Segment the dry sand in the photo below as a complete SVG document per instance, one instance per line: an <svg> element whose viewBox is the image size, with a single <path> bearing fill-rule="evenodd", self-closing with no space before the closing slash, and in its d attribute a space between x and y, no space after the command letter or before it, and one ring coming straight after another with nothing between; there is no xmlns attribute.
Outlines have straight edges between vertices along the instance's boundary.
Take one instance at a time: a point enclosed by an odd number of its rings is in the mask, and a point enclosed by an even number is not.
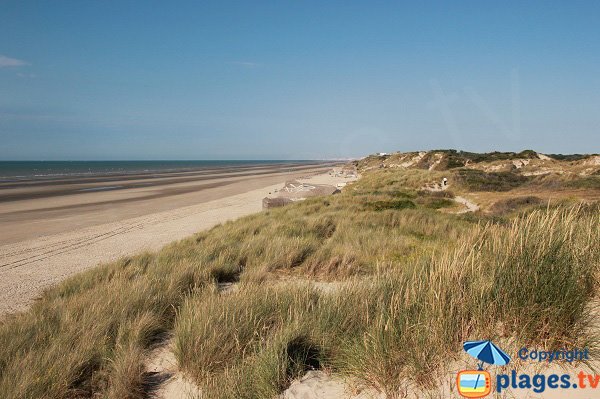
<svg viewBox="0 0 600 399"><path fill-rule="evenodd" d="M201 390L191 381L187 378L179 371L178 364L172 349L172 342L169 340L151 352L146 367L147 371L145 376L150 383L149 390L152 397L158 399L176 399L201 398Z"/></svg>
<svg viewBox="0 0 600 399"><path fill-rule="evenodd" d="M287 390L281 395L279 399L384 399L385 396L371 389L354 389L342 378L338 376L328 374L322 371L310 371L301 378L293 382Z"/></svg>
<svg viewBox="0 0 600 399"><path fill-rule="evenodd" d="M326 173L331 166L314 165L306 168L262 171L258 176L250 172L246 177L235 171L234 176L220 174L211 179L163 184L159 184L114 191L44 196L37 198L0 202L0 277L0 315L24 310L47 288L68 277L102 263L144 251L154 251L169 243L220 223L260 211L262 198L281 186L285 180L298 179L309 182L320 183L334 179ZM0 196L13 193L15 189L0 190ZM27 188L17 188L24 193Z"/></svg>

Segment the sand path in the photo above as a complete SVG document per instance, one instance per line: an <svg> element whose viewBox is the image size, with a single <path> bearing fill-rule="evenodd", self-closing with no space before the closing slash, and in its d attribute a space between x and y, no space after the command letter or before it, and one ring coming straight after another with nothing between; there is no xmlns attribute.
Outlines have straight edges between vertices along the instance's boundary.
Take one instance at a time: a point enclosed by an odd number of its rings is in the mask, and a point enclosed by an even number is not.
<svg viewBox="0 0 600 399"><path fill-rule="evenodd" d="M481 208L477 204L464 197L460 196L456 196L452 199L456 202L465 206L466 208L461 210L455 213L459 214L478 211ZM440 183L435 183L435 184L422 187L422 189L433 192L438 192L445 191L451 186L448 184L444 185Z"/></svg>
<svg viewBox="0 0 600 399"><path fill-rule="evenodd" d="M353 389L341 376L332 375L320 370L308 371L303 377L293 382L290 386L278 399L384 399L385 395L377 392L371 389L363 389L365 390Z"/></svg>
<svg viewBox="0 0 600 399"><path fill-rule="evenodd" d="M479 210L480 208L478 205L464 197L458 196L454 197L454 201L463 205L467 208L457 212L457 213L462 214L462 213L475 212Z"/></svg>
<svg viewBox="0 0 600 399"><path fill-rule="evenodd" d="M146 367L148 380L152 382L150 385L150 393L154 399L183 399L201 397L201 391L193 382L188 379L179 371L178 364L172 349L172 341L169 339L150 353Z"/></svg>

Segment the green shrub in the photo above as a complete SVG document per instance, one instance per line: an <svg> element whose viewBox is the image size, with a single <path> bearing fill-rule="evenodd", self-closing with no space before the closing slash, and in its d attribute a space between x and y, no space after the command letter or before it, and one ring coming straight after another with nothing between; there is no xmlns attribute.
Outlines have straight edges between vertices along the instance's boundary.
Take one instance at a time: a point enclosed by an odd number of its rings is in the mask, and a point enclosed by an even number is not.
<svg viewBox="0 0 600 399"><path fill-rule="evenodd" d="M380 211L388 209L400 210L403 209L411 209L416 207L415 203L411 200L407 200L401 199L403 200L386 200L366 202L365 207L375 211Z"/></svg>
<svg viewBox="0 0 600 399"><path fill-rule="evenodd" d="M511 172L491 172L487 173L481 170L469 169L461 169L456 171L456 178L460 184L464 186L471 191L508 191L523 185L531 180L531 178Z"/></svg>

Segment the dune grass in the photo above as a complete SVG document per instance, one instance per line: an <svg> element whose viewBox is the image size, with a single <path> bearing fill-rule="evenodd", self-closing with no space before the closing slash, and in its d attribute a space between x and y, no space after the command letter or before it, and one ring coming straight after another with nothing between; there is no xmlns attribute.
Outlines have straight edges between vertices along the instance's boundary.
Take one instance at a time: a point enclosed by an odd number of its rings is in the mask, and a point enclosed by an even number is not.
<svg viewBox="0 0 600 399"><path fill-rule="evenodd" d="M43 398L90 397L97 392L107 391L115 393L110 397L142 397L133 393L141 391L143 352L163 333L171 328L177 307L187 295L202 288L206 284L205 271L195 265L179 263L177 252L167 249L157 255L145 254L82 274L49 291L29 312L5 319L0 327L0 396L4 398ZM122 393L131 392L131 396Z"/></svg>
<svg viewBox="0 0 600 399"><path fill-rule="evenodd" d="M295 378L311 368L331 369L390 394L397 393L403 383L433 384L425 378L416 380L412 377L437 368L440 354L455 354L462 339L503 336L550 347L586 342L586 305L595 292L600 255L599 209L580 206L535 210L505 223L494 223L479 216L466 217L437 212L430 203L446 199L419 192L424 183L440 180L437 174L421 170L407 171L378 170L347 187L341 195L309 200L226 223L164 248L158 253L135 256L77 275L48 292L27 312L0 321L0 398L72 398L77 397L144 398L148 381L143 364L150 350L167 332L174 335L175 352L182 369L211 398L273 398ZM237 282L240 289L228 294L219 293L218 283ZM395 206L408 200L414 206Z"/></svg>
<svg viewBox="0 0 600 399"><path fill-rule="evenodd" d="M598 243L598 217L576 208L534 212L515 220L507 227L489 224L477 226L468 232L463 242L451 249L424 257L400 270L395 269L376 274L370 278L353 278L333 291L317 289L301 282L281 282L277 285L248 284L232 295L211 294L188 299L175 326L178 359L181 365L211 398L272 397L293 379L311 367L331 369L392 395L399 393L408 384L434 384L425 377L439 367L441 361L458 351L463 340L485 337L500 339L511 337L522 344L540 344L557 349L565 344L585 346L587 321L585 306L594 294L600 254ZM297 352L290 354L289 346L300 341L304 344L299 368Z"/></svg>
<svg viewBox="0 0 600 399"><path fill-rule="evenodd" d="M455 173L457 180L470 191L508 191L524 184L532 180L531 178L514 172L486 172L474 169L458 169Z"/></svg>

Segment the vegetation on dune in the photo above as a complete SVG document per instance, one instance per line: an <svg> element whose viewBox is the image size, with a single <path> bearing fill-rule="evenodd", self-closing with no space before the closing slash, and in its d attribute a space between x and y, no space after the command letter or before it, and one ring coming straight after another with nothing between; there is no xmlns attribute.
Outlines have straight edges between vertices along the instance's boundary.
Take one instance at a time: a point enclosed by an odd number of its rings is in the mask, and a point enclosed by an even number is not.
<svg viewBox="0 0 600 399"><path fill-rule="evenodd" d="M508 213L517 211L532 207L544 205L546 203L541 198L534 196L518 196L520 197L509 198L504 200L496 201L489 209L489 213L496 215L503 215Z"/></svg>
<svg viewBox="0 0 600 399"><path fill-rule="evenodd" d="M577 161L587 159L593 156L599 154L547 154L547 156L553 159L561 161Z"/></svg>
<svg viewBox="0 0 600 399"><path fill-rule="evenodd" d="M458 169L455 173L456 178L460 184L464 186L470 191L508 191L531 181L531 178L512 172L486 172L474 169Z"/></svg>
<svg viewBox="0 0 600 399"><path fill-rule="evenodd" d="M548 173L548 174L536 176L529 176L529 181L521 186L521 187L530 189L533 193L538 190L563 191L582 190L586 190L591 193L595 191L597 193L600 188L600 176L592 173L588 175L568 174Z"/></svg>
<svg viewBox="0 0 600 399"><path fill-rule="evenodd" d="M594 293L594 279L600 257L597 214L593 216L579 208L534 212L515 220L507 227L490 224L474 226L466 235L465 241L449 250L422 257L400 269L389 269L370 278L350 279L338 290L319 290L307 285L246 285L234 294L224 296L213 293L208 297L197 296L186 302L176 326L177 351L181 364L212 398L271 397L306 367L290 368L299 359L292 359L286 349L295 339L304 342L303 366L316 365L349 375L390 394L396 393L414 376L429 376L446 356L452 356L463 340L485 336L500 339L510 336L525 344L543 343L551 347L560 347L566 343L585 345L585 305ZM412 383L430 384L436 381L424 379Z"/></svg>
<svg viewBox="0 0 600 399"><path fill-rule="evenodd" d="M444 208L449 207L454 205L452 199L456 198L453 192L449 190L440 191L436 191L420 190L418 193L418 198L416 199L416 203L423 206L427 208L436 209Z"/></svg>
<svg viewBox="0 0 600 399"><path fill-rule="evenodd" d="M440 169L453 169L463 167L470 163L476 164L485 162L506 161L521 159L538 159L538 154L532 150L526 150L519 152L503 152L477 153L447 149L433 150L423 153L423 157L417 162L415 166L422 169L427 169L437 161L441 162ZM371 155L355 163L360 169L370 165L376 165L382 162L395 157L415 156L420 153L414 152L409 153L395 153L383 156L377 155ZM588 156L574 156L572 160L584 159Z"/></svg>
<svg viewBox="0 0 600 399"><path fill-rule="evenodd" d="M447 157L447 163L446 165L447 169L451 169L463 167L468 163L476 163L522 159L534 159L538 158L537 153L532 150L525 150L517 153L513 152L501 152L479 153L451 150L441 150L433 152L439 152L445 154Z"/></svg>
<svg viewBox="0 0 600 399"><path fill-rule="evenodd" d="M600 174L595 174L595 175L583 177L576 179L570 180L572 181L567 182L566 186L571 188L586 189L591 189L600 190Z"/></svg>
<svg viewBox="0 0 600 399"><path fill-rule="evenodd" d="M480 215L466 217L435 211L450 204L453 193L421 191L425 184L442 179L442 174L421 170L380 170L371 172L336 196L312 199L226 223L164 248L159 253L134 256L79 275L48 291L28 312L6 318L0 325L0 397L5 398L68 398L77 397L144 398L149 376L143 364L151 348L168 333L173 334L176 356L183 371L211 398L273 398L295 378L312 368L331 369L393 395L406 383L433 384L429 378L410 379L436 369L443 355L451 356L465 339L514 337L521 342L559 348L565 342L584 346L588 339L586 305L595 292L600 261L600 233L597 206L561 206L533 210L499 224ZM514 176L466 173L464 187L514 188ZM219 283L238 282L238 289L226 294L219 291Z"/></svg>
<svg viewBox="0 0 600 399"><path fill-rule="evenodd" d="M144 351L166 331L172 327L176 310L184 298L207 284L206 269L182 260L183 256L173 249L168 248L156 255L146 254L112 264L77 276L49 291L28 312L6 319L0 326L0 393L2 398L54 398L91 397L94 393L107 391L115 398L140 397L144 377L142 364Z"/></svg>

